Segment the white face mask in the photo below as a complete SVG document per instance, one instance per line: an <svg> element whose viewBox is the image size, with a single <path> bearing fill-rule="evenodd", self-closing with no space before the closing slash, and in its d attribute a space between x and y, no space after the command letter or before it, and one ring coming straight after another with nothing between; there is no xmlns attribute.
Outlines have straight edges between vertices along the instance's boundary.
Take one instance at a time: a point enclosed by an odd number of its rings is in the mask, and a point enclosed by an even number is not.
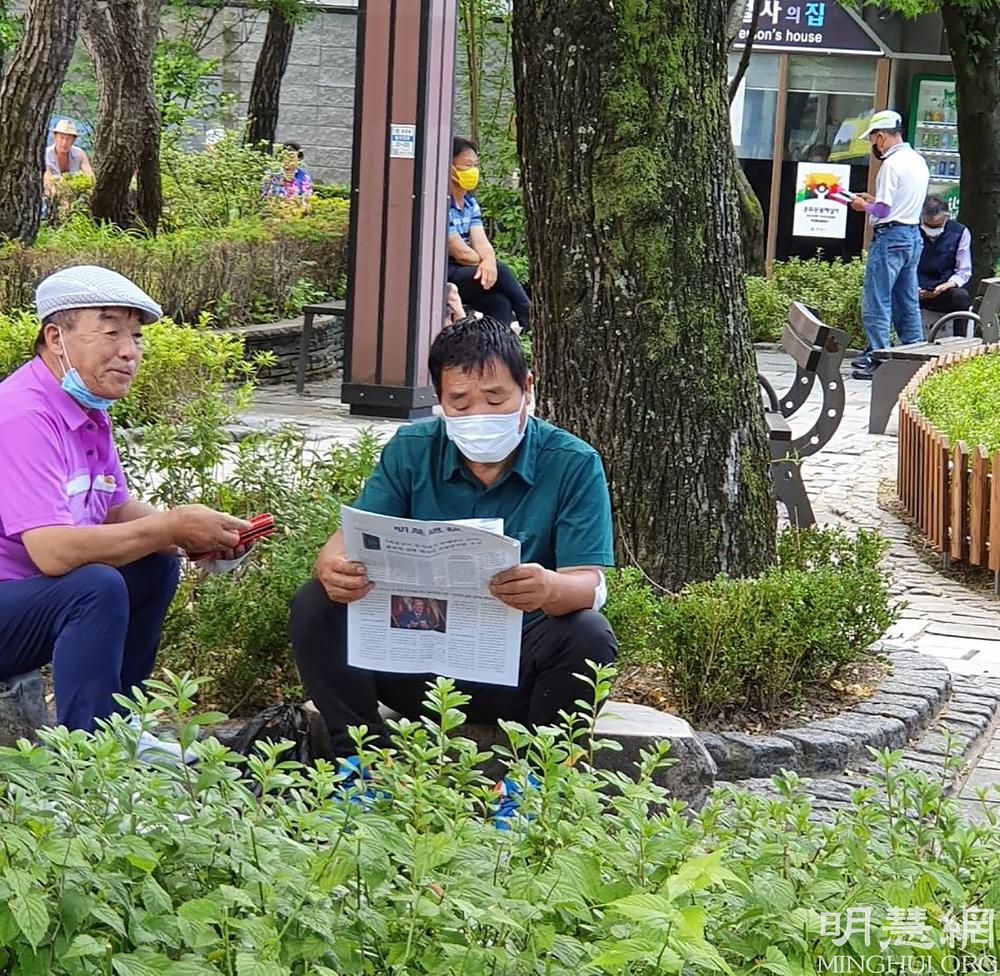
<svg viewBox="0 0 1000 976"><path fill-rule="evenodd" d="M506 459L516 450L524 436L524 431L521 426L521 414L525 400L523 396L521 404L515 412L504 414L490 414L455 417L444 415L447 436L467 460L479 463L497 463Z"/></svg>
<svg viewBox="0 0 1000 976"><path fill-rule="evenodd" d="M932 239L939 237L944 231L946 226L936 227L932 227L922 224L921 229L926 236Z"/></svg>

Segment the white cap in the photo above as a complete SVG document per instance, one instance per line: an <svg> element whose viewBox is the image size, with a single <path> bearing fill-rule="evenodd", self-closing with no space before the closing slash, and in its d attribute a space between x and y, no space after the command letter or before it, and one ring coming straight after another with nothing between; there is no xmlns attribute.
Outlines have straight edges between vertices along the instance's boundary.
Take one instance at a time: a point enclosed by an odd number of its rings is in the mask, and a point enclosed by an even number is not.
<svg viewBox="0 0 1000 976"><path fill-rule="evenodd" d="M52 131L56 133L78 136L78 132L74 122L69 119L65 118L58 120Z"/></svg>
<svg viewBox="0 0 1000 976"><path fill-rule="evenodd" d="M162 317L162 308L148 295L130 280L117 272L98 266L75 266L58 271L44 279L36 289L36 307L39 318L42 322L55 312L80 308L111 307L124 307L136 309L140 312L143 324L149 324Z"/></svg>
<svg viewBox="0 0 1000 976"><path fill-rule="evenodd" d="M885 110L877 112L870 118L868 126L861 136L862 139L866 138L873 132L879 130L896 130L902 128L902 118L900 114L893 110Z"/></svg>

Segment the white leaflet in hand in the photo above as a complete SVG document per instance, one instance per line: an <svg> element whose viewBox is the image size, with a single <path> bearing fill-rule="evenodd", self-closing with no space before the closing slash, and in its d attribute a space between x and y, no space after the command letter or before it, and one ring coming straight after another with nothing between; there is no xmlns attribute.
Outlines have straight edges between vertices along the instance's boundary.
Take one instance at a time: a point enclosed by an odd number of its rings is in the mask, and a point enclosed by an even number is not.
<svg viewBox="0 0 1000 976"><path fill-rule="evenodd" d="M218 559L211 559L201 560L196 563L197 567L207 573L214 574L219 574L233 571L245 562L251 554L248 550L243 556L233 559L226 560Z"/></svg>

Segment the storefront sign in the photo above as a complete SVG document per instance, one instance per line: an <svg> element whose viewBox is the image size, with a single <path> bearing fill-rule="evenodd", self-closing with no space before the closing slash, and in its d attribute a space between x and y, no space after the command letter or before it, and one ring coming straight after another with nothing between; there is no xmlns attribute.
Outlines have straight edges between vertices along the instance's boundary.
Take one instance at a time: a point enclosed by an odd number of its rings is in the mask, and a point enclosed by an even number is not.
<svg viewBox="0 0 1000 976"><path fill-rule="evenodd" d="M877 44L839 4L836 0L795 0L787 3L783 0L763 0L753 44L754 50L774 50L800 52L849 53L879 55L883 53ZM734 47L743 48L749 34L755 0L747 0L747 7Z"/></svg>
<svg viewBox="0 0 1000 976"><path fill-rule="evenodd" d="M843 192L849 186L850 166L823 162L813 163L803 162L798 164L797 171L793 226L793 236L802 237L842 239L846 237L849 202Z"/></svg>

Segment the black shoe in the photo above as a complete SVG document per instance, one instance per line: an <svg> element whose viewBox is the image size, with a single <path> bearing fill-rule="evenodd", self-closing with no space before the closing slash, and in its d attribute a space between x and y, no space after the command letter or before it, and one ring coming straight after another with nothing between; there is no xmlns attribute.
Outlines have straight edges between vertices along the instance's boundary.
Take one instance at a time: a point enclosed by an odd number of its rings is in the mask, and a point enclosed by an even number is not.
<svg viewBox="0 0 1000 976"><path fill-rule="evenodd" d="M857 368L853 369L851 374L854 379L861 380L872 381L875 370L874 364L866 368Z"/></svg>
<svg viewBox="0 0 1000 976"><path fill-rule="evenodd" d="M868 369L872 366L873 362L871 355L869 351L865 351L851 361L851 365L856 369Z"/></svg>

